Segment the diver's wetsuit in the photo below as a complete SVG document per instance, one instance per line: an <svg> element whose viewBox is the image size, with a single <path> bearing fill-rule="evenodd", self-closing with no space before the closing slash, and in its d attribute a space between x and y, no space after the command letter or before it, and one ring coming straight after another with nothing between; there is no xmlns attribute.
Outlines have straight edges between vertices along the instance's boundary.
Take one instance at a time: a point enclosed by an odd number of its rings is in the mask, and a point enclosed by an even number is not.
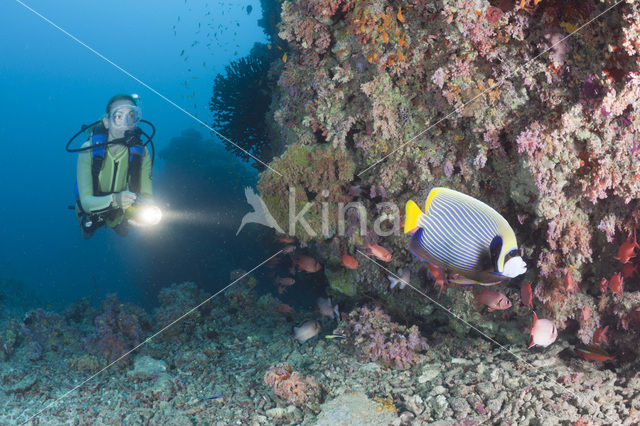
<svg viewBox="0 0 640 426"><path fill-rule="evenodd" d="M112 198L111 194L120 192L128 189L127 178L129 164L128 149L122 145L109 145L105 151L105 156L101 170L99 174L98 195L94 194L93 181L91 170L92 159L90 150L80 152L77 164L77 179L79 198L82 209L90 215L97 214L104 219L88 229L80 224L84 238L89 238L95 230L105 224L113 228L119 235L124 236L128 231L128 223L124 218L124 212L120 209L115 209L111 206ZM151 159L150 152L145 148L140 171L140 190L138 196L148 200L152 198L151 165ZM76 210L79 221L82 215L77 205ZM88 141L83 144L83 148L91 145Z"/></svg>

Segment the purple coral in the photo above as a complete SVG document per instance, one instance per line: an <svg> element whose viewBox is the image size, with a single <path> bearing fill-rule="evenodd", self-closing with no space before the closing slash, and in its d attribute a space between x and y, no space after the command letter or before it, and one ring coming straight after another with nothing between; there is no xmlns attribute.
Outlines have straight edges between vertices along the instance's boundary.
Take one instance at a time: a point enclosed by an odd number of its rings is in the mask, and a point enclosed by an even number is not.
<svg viewBox="0 0 640 426"><path fill-rule="evenodd" d="M362 307L349 313L347 318L346 329L342 332L352 335L356 346L362 350L361 356L365 359L371 361L379 361L388 366L393 366L399 369L408 369L419 362L419 352L428 349L426 338L422 337L416 325L408 328L392 322L390 318L380 307L376 307L372 310L367 307Z"/></svg>
<svg viewBox="0 0 640 426"><path fill-rule="evenodd" d="M128 304L123 304L119 302L115 294L108 294L103 304L103 313L97 316L94 321L95 329L85 340L85 345L88 350L93 352L97 352L109 362L115 361L128 351L132 349L142 341L143 335L142 325L138 316L133 308Z"/></svg>

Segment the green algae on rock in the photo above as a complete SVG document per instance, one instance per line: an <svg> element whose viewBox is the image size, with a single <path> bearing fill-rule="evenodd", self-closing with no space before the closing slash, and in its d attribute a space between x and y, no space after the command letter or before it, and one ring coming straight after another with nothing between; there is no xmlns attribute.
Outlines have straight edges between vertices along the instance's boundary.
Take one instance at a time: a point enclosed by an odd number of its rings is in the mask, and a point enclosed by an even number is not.
<svg viewBox="0 0 640 426"><path fill-rule="evenodd" d="M325 268L325 274L329 283L330 289L340 294L351 298L356 296L358 288L356 282L357 273L355 271L343 268L337 269L333 269Z"/></svg>
<svg viewBox="0 0 640 426"><path fill-rule="evenodd" d="M338 213L335 207L340 203L348 203L351 199L344 187L354 178L355 164L346 151L328 146L316 146L296 144L289 147L284 154L271 163L273 168L282 171L282 176L268 170L261 173L258 188L261 195L274 219L286 230L291 231L304 243L314 239L328 238L335 233L338 225ZM296 225L295 230L289 230L289 221L304 210L303 218L310 227Z"/></svg>

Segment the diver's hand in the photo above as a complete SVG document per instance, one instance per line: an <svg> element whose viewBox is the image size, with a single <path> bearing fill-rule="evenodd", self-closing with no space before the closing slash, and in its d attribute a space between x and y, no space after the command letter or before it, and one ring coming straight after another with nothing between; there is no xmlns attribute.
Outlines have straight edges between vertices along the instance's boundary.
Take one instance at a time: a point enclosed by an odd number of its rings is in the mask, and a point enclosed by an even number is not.
<svg viewBox="0 0 640 426"><path fill-rule="evenodd" d="M136 200L136 194L129 191L123 191L118 193L112 194L112 206L116 208L120 208L124 210L128 209Z"/></svg>

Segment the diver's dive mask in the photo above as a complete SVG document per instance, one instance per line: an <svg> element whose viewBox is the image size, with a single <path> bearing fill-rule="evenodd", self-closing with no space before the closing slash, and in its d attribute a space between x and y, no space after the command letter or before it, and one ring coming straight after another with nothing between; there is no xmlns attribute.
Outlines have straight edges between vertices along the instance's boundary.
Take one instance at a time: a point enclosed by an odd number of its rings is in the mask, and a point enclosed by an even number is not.
<svg viewBox="0 0 640 426"><path fill-rule="evenodd" d="M113 108L110 113L108 118L109 118L110 125L119 130L128 130L135 128L141 119L141 109L137 106L127 104L125 105L121 105Z"/></svg>

